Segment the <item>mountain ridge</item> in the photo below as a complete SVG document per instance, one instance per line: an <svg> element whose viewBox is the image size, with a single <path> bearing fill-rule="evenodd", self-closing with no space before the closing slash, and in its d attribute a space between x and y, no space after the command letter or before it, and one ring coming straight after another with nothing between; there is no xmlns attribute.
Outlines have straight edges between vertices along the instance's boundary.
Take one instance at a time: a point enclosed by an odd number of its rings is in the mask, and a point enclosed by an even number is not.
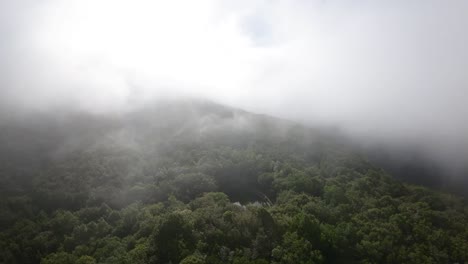
<svg viewBox="0 0 468 264"><path fill-rule="evenodd" d="M345 140L326 130L315 130L296 123L258 115L216 104L195 101L154 105L125 115L99 116L85 113L38 119L32 125L27 119L14 125L2 123L0 140L4 147L0 156L0 209L0 263L377 263L466 262L468 249L468 210L464 199L453 195L402 183L374 164Z"/></svg>

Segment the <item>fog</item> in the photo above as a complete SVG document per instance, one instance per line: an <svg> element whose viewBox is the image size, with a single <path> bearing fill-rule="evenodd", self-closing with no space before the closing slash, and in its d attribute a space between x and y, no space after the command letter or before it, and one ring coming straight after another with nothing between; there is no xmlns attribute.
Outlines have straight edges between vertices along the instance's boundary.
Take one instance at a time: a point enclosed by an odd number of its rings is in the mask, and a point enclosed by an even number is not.
<svg viewBox="0 0 468 264"><path fill-rule="evenodd" d="M335 126L367 147L388 146L397 153L414 150L448 170L450 175L462 174L468 160L468 81L466 73L468 66L468 15L468 2L463 0L365 1L324 0L308 1L264 0L224 1L74 0L67 1L51 0L0 1L0 100L2 112L7 115L15 112L46 111L57 109L70 109L102 113L126 111L160 98L196 97L204 98L250 111L298 121L310 125Z"/></svg>

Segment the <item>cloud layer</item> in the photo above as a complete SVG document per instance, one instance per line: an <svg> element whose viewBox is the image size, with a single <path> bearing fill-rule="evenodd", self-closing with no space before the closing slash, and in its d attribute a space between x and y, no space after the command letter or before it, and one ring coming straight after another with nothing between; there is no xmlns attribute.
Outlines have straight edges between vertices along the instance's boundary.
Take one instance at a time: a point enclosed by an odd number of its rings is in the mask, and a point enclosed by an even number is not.
<svg viewBox="0 0 468 264"><path fill-rule="evenodd" d="M468 66L468 34L468 2L463 0L365 1L323 0L310 1L262 0L222 1L78 0L65 1L53 0L32 1L21 0L0 2L0 75L1 103L11 109L46 109L63 105L92 111L103 112L118 110L164 96L192 96L203 97L249 110L301 121L338 126L351 133L367 140L395 142L422 146L439 159L446 160L462 166L468 156L468 81L466 73Z"/></svg>

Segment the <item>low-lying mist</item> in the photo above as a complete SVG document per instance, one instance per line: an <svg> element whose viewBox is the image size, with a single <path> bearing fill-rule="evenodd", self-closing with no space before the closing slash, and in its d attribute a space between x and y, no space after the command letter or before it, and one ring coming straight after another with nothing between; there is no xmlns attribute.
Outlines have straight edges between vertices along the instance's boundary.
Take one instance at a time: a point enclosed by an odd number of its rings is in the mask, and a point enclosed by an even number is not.
<svg viewBox="0 0 468 264"><path fill-rule="evenodd" d="M294 121L310 127L323 127L328 131L337 131L378 163L403 177L422 178L436 176L435 185L451 182L467 182L468 146L468 82L465 71L468 67L468 38L466 34L468 5L466 1L443 1L381 2L361 1L350 3L343 1L210 1L158 3L151 1L39 1L24 0L0 2L0 105L2 123L16 121L45 133L55 130L71 138L66 140L59 136L48 139L60 146L80 146L95 138L103 127L116 129L111 138L135 147L139 134L127 128L146 126L145 121L139 121L139 110L166 100L192 100L187 98L201 98L248 111ZM231 127L220 119L206 120L193 115L189 122L217 124L208 128ZM97 123L94 130L86 118L85 125L70 117L74 112L91 116ZM254 124L237 120L235 126L249 126Z"/></svg>

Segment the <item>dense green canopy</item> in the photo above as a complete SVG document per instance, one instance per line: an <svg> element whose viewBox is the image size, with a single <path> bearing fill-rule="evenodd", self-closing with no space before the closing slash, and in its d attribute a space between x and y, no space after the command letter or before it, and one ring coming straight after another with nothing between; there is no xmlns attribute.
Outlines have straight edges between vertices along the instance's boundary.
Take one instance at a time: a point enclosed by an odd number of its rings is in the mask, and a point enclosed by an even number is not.
<svg viewBox="0 0 468 264"><path fill-rule="evenodd" d="M188 110L179 105L171 108L158 108L131 116L100 119L80 116L68 117L65 126L62 119L46 120L32 128L14 124L4 125L0 139L3 146L0 168L0 263L185 263L465 263L468 259L468 208L463 198L400 182L325 133L286 122L208 105Z"/></svg>

